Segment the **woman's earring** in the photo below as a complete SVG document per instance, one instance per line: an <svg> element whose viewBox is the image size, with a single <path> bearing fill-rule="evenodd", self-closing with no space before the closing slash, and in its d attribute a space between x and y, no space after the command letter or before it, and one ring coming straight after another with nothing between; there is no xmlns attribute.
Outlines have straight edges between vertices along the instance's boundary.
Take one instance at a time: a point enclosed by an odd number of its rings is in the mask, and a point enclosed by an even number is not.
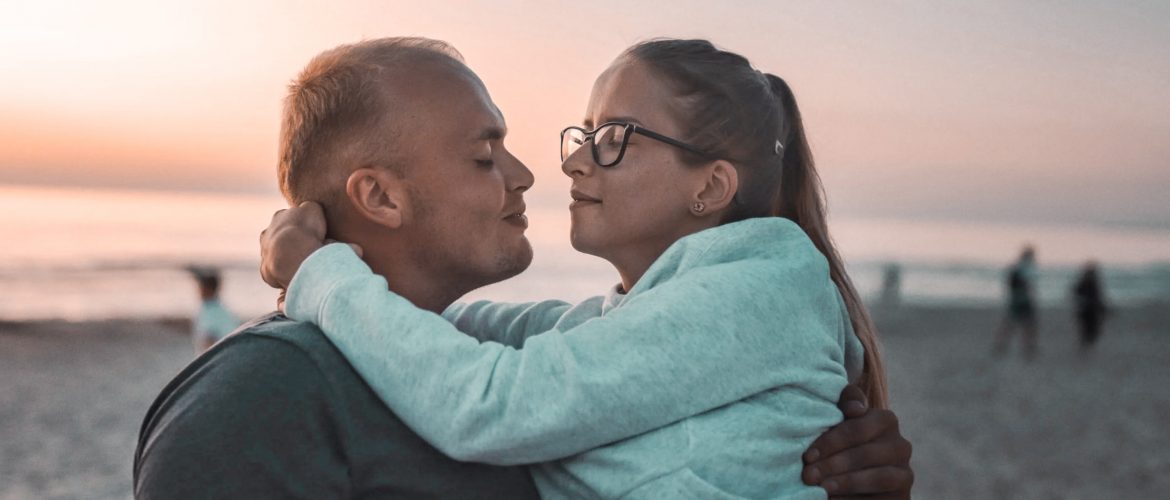
<svg viewBox="0 0 1170 500"><path fill-rule="evenodd" d="M691 210L694 214L698 215L703 213L705 209L705 204L702 202L696 202L692 205Z"/></svg>

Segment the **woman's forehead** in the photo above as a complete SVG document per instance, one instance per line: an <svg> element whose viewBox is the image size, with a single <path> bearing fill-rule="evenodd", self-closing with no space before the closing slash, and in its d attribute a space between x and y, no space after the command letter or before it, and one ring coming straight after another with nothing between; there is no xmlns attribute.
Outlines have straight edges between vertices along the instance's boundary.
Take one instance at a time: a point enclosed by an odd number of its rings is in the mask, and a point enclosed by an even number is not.
<svg viewBox="0 0 1170 500"><path fill-rule="evenodd" d="M584 121L587 126L591 127L609 121L626 117L633 118L647 127L654 129L661 129L665 132L674 129L674 120L670 111L673 101L677 100L670 87L645 64L630 58L624 58L618 60L599 76L595 83Z"/></svg>

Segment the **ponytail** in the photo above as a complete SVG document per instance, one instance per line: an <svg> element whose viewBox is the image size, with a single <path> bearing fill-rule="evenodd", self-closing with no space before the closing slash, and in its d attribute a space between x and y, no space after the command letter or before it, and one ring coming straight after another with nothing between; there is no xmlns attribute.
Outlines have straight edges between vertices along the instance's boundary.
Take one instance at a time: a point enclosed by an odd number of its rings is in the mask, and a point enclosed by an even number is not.
<svg viewBox="0 0 1170 500"><path fill-rule="evenodd" d="M801 227L816 247L827 258L831 277L843 299L855 333L865 350L865 363L861 378L857 383L864 391L873 407L888 408L888 391L876 328L868 312L845 270L843 262L828 232L826 203L822 184L816 171L800 113L793 92L785 81L778 76L766 74L770 89L779 102L778 108L783 115L781 122L788 126L781 127L782 159L782 171L774 214L791 220Z"/></svg>

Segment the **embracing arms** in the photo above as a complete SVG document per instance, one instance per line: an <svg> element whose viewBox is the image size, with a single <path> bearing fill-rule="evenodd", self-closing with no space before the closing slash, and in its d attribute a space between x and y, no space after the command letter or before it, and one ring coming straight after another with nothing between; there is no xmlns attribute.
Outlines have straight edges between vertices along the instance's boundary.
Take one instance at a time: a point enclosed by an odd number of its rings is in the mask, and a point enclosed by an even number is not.
<svg viewBox="0 0 1170 500"><path fill-rule="evenodd" d="M292 318L318 324L376 392L408 424L439 449L457 459L502 464L532 463L557 459L636 435L774 388L799 388L826 403L834 402L846 379L836 334L839 322L832 314L807 313L837 306L830 289L786 295L769 304L769 312L733 310L737 304L753 304L750 298L769 283L800 278L801 263L793 263L794 271L777 266L751 266L742 262L715 264L688 272L629 298L621 307L567 329L527 337L522 350L469 338L440 316L414 307L409 301L388 291L385 279L375 274L345 245L324 246L307 259L289 287L287 311ZM793 428L828 426L836 419L822 407L790 416ZM730 274L735 273L735 286L719 285ZM738 315L735 328L727 327L728 315Z"/></svg>
<svg viewBox="0 0 1170 500"><path fill-rule="evenodd" d="M804 478L806 482L824 485L832 494L883 494L887 498L907 498L912 477L908 464L909 456L909 444L898 432L896 418L887 410L875 409L864 411L864 397L849 398L847 389L841 396L841 406L848 420L828 431L812 445L805 455L806 465ZM322 244L324 233L324 219L320 215L320 208L315 205L307 205L279 213L274 218L273 224L262 236L262 244L264 251L263 273L268 281L277 286L285 286L306 256ZM489 364L494 367L504 366L506 374L487 371L491 376L478 380L474 377L468 378L479 391L497 390L500 384L493 384L494 380L512 385L519 378L539 373L550 367L546 366L538 371L540 355L529 359L537 361L526 363L516 363L516 359L524 360L521 352L498 345L468 357L473 364ZM559 419L576 419L576 415L556 415L557 408L548 409L553 415L544 415L532 408L523 408L533 401L541 401L540 392L556 385L552 384L521 397L516 397L500 406L483 405L474 399L467 404L491 410L472 413L482 416L495 414L500 411L509 412L525 417L534 417L541 421L539 427L550 423L555 432ZM589 360L575 359L579 353L588 351L574 350L573 343L582 341L576 339L567 343L563 339L572 335L541 336L555 339L537 342L538 349L554 354L551 359L570 362L557 364L562 370L562 374L569 373L575 362L578 367ZM667 401L682 416L693 413L698 406L711 405L713 401L698 401L691 399L691 394L674 394L668 384L652 384L671 400L677 395L683 402ZM538 453L529 457L555 455L577 447L590 445L587 443L577 443L561 449L540 449L543 443L511 441L514 446L536 446ZM445 334L443 341L461 345L454 350L473 352L481 347L474 340ZM364 285L353 283L344 285L367 289L371 293L387 296L385 281ZM555 397L559 407L566 397L582 400L582 394L567 393L545 394L545 398ZM425 315L421 321L440 329L451 328L450 325L438 325L436 316L421 312ZM529 435L528 439L548 439L557 435L546 428L540 433ZM634 420L643 419L623 432L629 432L636 427L656 424L642 416L635 416ZM505 315L517 312L516 308L505 308L492 313L504 314L499 318L512 323ZM546 327L551 316L530 323L537 327ZM650 321L655 327L647 330L664 331L659 322ZM668 370L673 369L669 363L664 362L660 365L650 365ZM642 346L650 347L665 339L650 340ZM658 377L663 373L641 372L646 377ZM655 353L656 349L646 348L648 356L669 354ZM352 317L346 321L355 324L361 324L366 322ZM622 371L624 377L639 373L634 365L634 372ZM588 391L591 386L596 390L599 386L586 383L582 389ZM408 351L414 348L408 341L401 348ZM740 387L736 390L751 392L754 388ZM426 419L427 413L423 410L418 416ZM413 354L404 352L404 356L418 356L417 352ZM683 378L667 377L676 381L685 379L685 372ZM328 323L328 318L315 318L320 321ZM513 360L497 364L497 362L509 358ZM614 408L620 408L622 403L618 401ZM623 337L621 343L631 340ZM570 401L565 407L573 407ZM729 363L733 366L742 366L735 363ZM508 343L516 346L516 341ZM638 361L632 364L645 364ZM505 314L500 311L512 311ZM522 337L533 332L526 332ZM527 423L532 421L521 419Z"/></svg>

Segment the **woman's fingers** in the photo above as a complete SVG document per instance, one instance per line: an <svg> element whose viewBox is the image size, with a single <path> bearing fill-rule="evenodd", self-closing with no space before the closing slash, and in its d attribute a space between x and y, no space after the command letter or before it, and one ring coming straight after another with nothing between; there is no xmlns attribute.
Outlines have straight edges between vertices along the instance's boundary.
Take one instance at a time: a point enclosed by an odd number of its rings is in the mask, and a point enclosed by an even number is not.
<svg viewBox="0 0 1170 500"><path fill-rule="evenodd" d="M323 207L318 203L311 201L306 201L301 203L294 209L288 211L293 223L303 227L322 241L325 239L326 231L326 221Z"/></svg>
<svg viewBox="0 0 1170 500"><path fill-rule="evenodd" d="M281 288L277 300L277 308L279 312L283 314L287 311L285 309L286 295L287 291Z"/></svg>
<svg viewBox="0 0 1170 500"><path fill-rule="evenodd" d="M262 279L271 286L278 288L286 288L303 261L315 250L323 246L327 229L323 208L315 202L303 202L296 207L275 211L269 225L260 235L261 259L260 271Z"/></svg>

